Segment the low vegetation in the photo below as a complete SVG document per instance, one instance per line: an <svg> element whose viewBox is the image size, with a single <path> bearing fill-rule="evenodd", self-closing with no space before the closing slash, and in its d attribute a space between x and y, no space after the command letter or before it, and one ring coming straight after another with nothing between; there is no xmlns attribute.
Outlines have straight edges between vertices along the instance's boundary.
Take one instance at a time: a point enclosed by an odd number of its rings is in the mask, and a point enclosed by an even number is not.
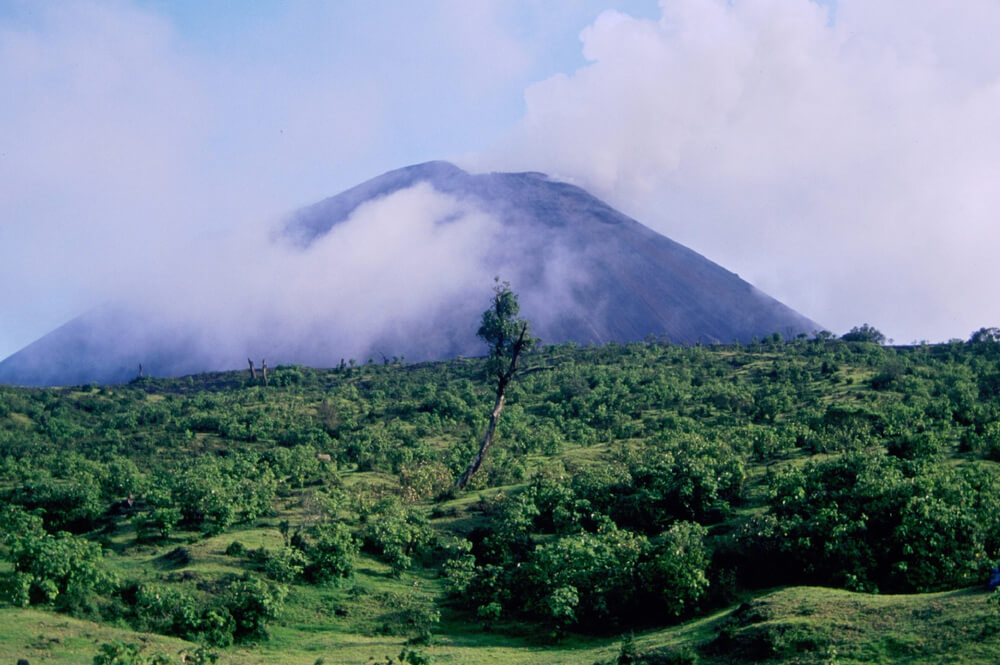
<svg viewBox="0 0 1000 665"><path fill-rule="evenodd" d="M771 336L754 344L681 347L658 341L587 348L570 345L540 347L522 356L488 455L464 491L454 485L477 453L497 395L482 358L416 365L367 362L324 371L290 365L271 369L267 386L245 371L57 389L0 388L0 580L2 588L0 659L76 663L210 662L231 663L504 663L995 662L1000 651L1000 602L982 588L1000 556L1000 337L984 328L965 343L884 347L878 331L865 325L842 339Z"/></svg>

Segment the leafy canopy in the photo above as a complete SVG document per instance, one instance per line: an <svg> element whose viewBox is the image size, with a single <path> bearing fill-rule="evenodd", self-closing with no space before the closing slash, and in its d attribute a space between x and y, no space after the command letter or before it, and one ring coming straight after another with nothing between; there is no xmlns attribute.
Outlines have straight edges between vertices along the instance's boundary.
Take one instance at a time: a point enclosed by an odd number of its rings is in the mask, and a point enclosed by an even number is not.
<svg viewBox="0 0 1000 665"><path fill-rule="evenodd" d="M487 361L487 374L498 385L505 386L513 376L517 357L520 352L529 350L537 341L530 335L528 321L518 316L520 310L517 295L511 290L509 282L496 279L492 304L482 315L482 322L477 334L489 346L489 355Z"/></svg>

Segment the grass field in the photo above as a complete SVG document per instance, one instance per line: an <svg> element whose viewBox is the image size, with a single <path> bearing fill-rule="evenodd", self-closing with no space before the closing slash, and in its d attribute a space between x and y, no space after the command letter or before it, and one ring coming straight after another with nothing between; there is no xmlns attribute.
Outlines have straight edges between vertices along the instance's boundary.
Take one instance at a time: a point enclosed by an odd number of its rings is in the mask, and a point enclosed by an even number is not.
<svg viewBox="0 0 1000 665"><path fill-rule="evenodd" d="M638 652L665 662L729 663L744 662L937 665L941 663L993 664L1000 649L1000 622L987 591L968 590L931 594L881 596L814 587L797 587L772 591L740 605L679 626L633 635ZM475 626L445 619L431 645L411 646L399 637L356 634L331 626L323 630L323 616L304 617L305 607L275 625L270 642L259 646L221 650L220 664L312 665L317 663L353 665L398 658L401 651L414 649L443 664L484 665L590 665L598 661L613 662L621 648L622 639L575 636L556 644L530 638L507 636L498 631L485 632ZM100 644L116 639L143 645L144 653L161 653L178 660L198 645L157 635L138 633L37 610L0 609L0 661L14 663L20 658L59 665L89 665ZM350 610L363 615L363 600Z"/></svg>

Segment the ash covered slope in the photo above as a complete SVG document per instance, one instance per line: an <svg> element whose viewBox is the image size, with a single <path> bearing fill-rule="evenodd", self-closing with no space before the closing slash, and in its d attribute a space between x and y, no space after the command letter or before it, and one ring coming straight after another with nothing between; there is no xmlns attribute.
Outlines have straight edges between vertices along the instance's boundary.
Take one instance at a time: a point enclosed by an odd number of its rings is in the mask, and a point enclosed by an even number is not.
<svg viewBox="0 0 1000 665"><path fill-rule="evenodd" d="M215 369L209 356L202 351L195 332L168 328L152 321L152 316L135 308L119 305L107 305L86 313L68 322L0 362L0 383L27 386L42 386L124 383L138 376L141 363L147 372L158 367L157 376L182 376Z"/></svg>
<svg viewBox="0 0 1000 665"><path fill-rule="evenodd" d="M330 293L309 317L269 317L237 330L214 320L178 321L153 308L118 304L92 311L70 322L0 362L0 383L43 385L125 382L136 376L140 362L150 376L172 376L245 367L246 357L265 358L273 366L287 362L330 367L343 358L402 356L414 361L483 354L482 344L475 337L479 315L488 304L493 274L509 280L520 296L523 315L532 321L534 333L548 343L634 341L653 335L681 343L745 341L778 331L786 336L816 331L818 326L711 261L628 218L580 188L533 173L470 174L447 162L431 162L392 171L293 214L274 240L274 247L283 246L304 260L317 251L325 262L340 261L346 251L337 232L365 220L358 210L424 186L454 202L452 213L434 219L429 234L461 231L474 239L461 250L475 256L476 269L463 273L469 284L446 284L448 278L438 279L439 294L413 294L428 301L405 318L392 319L376 287L352 300L325 276L317 275L318 286ZM494 223L473 227L473 217L453 210L486 214ZM280 311L281 289L271 294L275 301L261 310ZM362 330L351 322L374 318L380 322ZM423 270L435 270L434 258L420 264ZM350 287L356 291L368 288L362 284Z"/></svg>
<svg viewBox="0 0 1000 665"><path fill-rule="evenodd" d="M513 173L469 174L448 162L430 162L389 172L343 193L297 212L284 231L287 237L304 248L345 220L360 203L427 180L439 191L471 200L502 219L505 234L490 251L490 261L520 294L523 313L534 322L534 331L546 342L595 343L642 340L650 335L663 336L676 343L748 341L777 331L786 336L817 331L821 327L706 258L634 221L576 186L551 180L541 173Z"/></svg>

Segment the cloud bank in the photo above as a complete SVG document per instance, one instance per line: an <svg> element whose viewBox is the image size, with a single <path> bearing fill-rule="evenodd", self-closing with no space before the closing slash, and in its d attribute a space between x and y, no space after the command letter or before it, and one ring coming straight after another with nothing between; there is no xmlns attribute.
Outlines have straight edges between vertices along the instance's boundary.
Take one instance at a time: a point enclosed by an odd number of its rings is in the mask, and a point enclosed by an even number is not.
<svg viewBox="0 0 1000 665"><path fill-rule="evenodd" d="M1000 133L995 116L1000 104L1000 55L991 27L1000 24L1000 4L975 0L956 6L892 1L838 0L834 9L806 0L662 0L659 20L642 20L612 10L601 14L580 36L589 64L567 75L559 74L527 88L524 121L489 155L475 163L502 168L535 168L577 182L638 219L733 270L772 295L839 332L867 320L901 342L967 337L972 330L1000 322L1000 300L994 296L993 255L1000 242L1000 187Z"/></svg>
<svg viewBox="0 0 1000 665"><path fill-rule="evenodd" d="M143 286L123 296L128 305L142 307L151 322L197 332L201 352L215 368L239 367L244 356L333 367L342 359L367 360L375 342L388 340L381 350L388 358L397 354L403 340L416 347L414 340L424 340L430 356L446 350L451 340L435 340L431 328L436 318L459 302L472 309L463 313L473 334L493 277L484 260L500 225L499 220L467 202L434 190L429 184L423 183L362 204L348 218L304 249L274 238L273 224L250 226L221 245L204 245L187 258L187 272L156 292Z"/></svg>
<svg viewBox="0 0 1000 665"><path fill-rule="evenodd" d="M285 212L330 195L407 160L423 161L467 145L476 128L460 119L482 116L504 96L518 97L528 59L517 40L495 24L504 18L498 4L438 2L421 7L409 2L384 3L379 13L354 4L317 2L226 11L217 6L85 1L63 4L16 2L0 7L0 194L0 359L75 316L138 289L160 294L214 263L220 276L238 275L252 286L257 272L226 249L246 237L247 229L278 224ZM354 267L368 275L361 251ZM223 281L216 287L221 297L232 286ZM416 226L428 210L416 210Z"/></svg>
<svg viewBox="0 0 1000 665"><path fill-rule="evenodd" d="M294 302L322 302L305 270L334 270L318 257L262 256L263 242L284 214L392 168L436 158L454 158L471 170L538 170L580 184L642 222L707 256L838 333L867 320L898 341L963 337L981 326L1000 324L1000 300L993 296L992 249L1000 244L999 132L994 117L1000 101L1000 53L991 29L1000 23L1000 6L990 0L969 0L958 6L853 0L664 0L658 8L641 0L582 0L573 3L477 2L294 3L228 13L217 5L186 5L149 0L43 4L13 1L0 9L0 252L0 358L95 305L133 294L192 293L189 316L199 303L236 321L251 306L275 311L275 319L295 320ZM373 280L386 307L402 307L414 293L369 266L367 249L333 252L337 266L329 280L350 285L347 269ZM449 203L416 191L397 214L419 221ZM281 271L303 296L272 294L273 284L259 277ZM391 231L372 221L364 247L377 248ZM264 294L289 308L238 301L238 293ZM452 236L425 242L430 253L465 241ZM187 287L211 279L220 280L211 290Z"/></svg>

